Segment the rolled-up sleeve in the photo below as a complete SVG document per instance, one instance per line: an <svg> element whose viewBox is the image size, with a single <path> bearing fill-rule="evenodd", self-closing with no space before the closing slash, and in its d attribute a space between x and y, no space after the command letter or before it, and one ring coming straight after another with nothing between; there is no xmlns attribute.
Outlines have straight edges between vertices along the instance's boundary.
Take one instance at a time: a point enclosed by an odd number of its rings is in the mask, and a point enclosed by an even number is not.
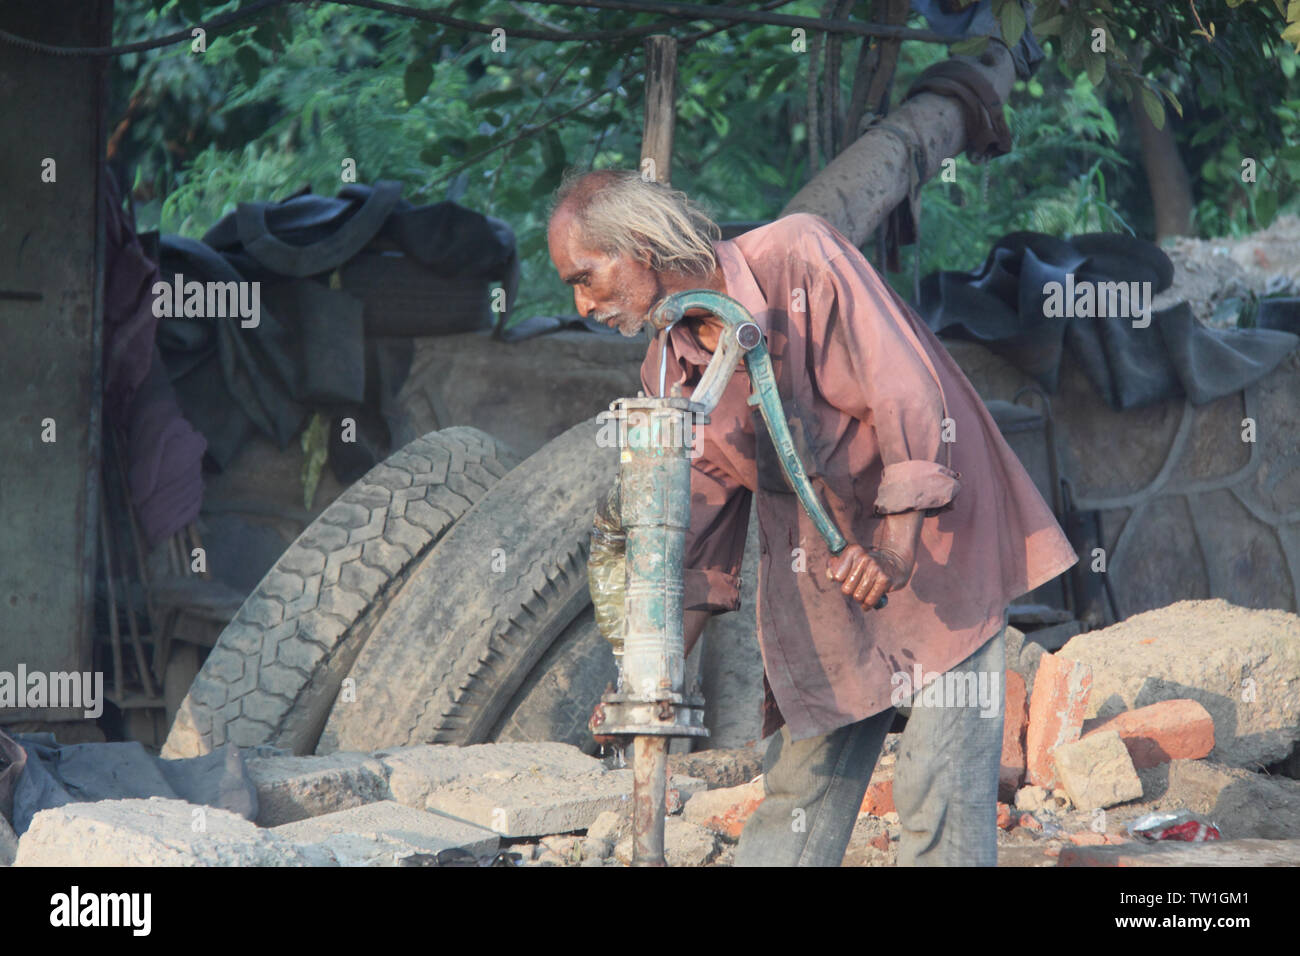
<svg viewBox="0 0 1300 956"><path fill-rule="evenodd" d="M818 348L818 385L829 403L869 425L874 432L883 469L874 509L879 514L941 508L950 503L960 488L959 474L944 465L944 403L941 389L930 371L908 325L908 320L883 282L854 246L818 218L816 232L825 259L808 270L810 331Z"/></svg>
<svg viewBox="0 0 1300 956"><path fill-rule="evenodd" d="M910 460L889 464L884 467L881 481L874 505L877 514L889 514L922 509L940 508L950 503L960 488L959 475L945 466L931 461Z"/></svg>

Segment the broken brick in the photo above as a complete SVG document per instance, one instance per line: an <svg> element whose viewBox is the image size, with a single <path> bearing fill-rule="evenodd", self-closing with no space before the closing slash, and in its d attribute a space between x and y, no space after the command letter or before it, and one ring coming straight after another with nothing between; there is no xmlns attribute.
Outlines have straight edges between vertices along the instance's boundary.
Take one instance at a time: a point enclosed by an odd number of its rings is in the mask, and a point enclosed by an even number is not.
<svg viewBox="0 0 1300 956"><path fill-rule="evenodd" d="M1212 716L1199 702L1189 699L1172 699L1127 711L1107 719L1096 719L1086 722L1083 728L1083 738L1104 731L1116 731L1122 739L1136 768L1145 769L1177 759L1198 759L1208 756L1215 746L1215 730Z"/></svg>
<svg viewBox="0 0 1300 956"><path fill-rule="evenodd" d="M1029 719L1026 735L1026 775L1029 783L1053 789L1057 784L1056 770L1052 761L1052 754L1058 746L1078 740L1092 684L1092 671L1088 665L1052 654L1044 654L1037 672L1029 705Z"/></svg>
<svg viewBox="0 0 1300 956"><path fill-rule="evenodd" d="M761 776L750 783L735 787L698 792L690 796L685 805L683 817L687 822L702 826L733 839L738 839L748 819L765 798L765 784Z"/></svg>
<svg viewBox="0 0 1300 956"><path fill-rule="evenodd" d="M999 779L999 799L1011 803L1024 778L1026 768L1025 753L1025 738L1028 721L1028 706L1025 679L1013 669L1005 672L1005 707L1004 730Z"/></svg>
<svg viewBox="0 0 1300 956"><path fill-rule="evenodd" d="M887 813L896 811L893 796L893 780L892 775L880 777L874 777L868 787L863 799L860 809L860 813L866 813L880 817Z"/></svg>

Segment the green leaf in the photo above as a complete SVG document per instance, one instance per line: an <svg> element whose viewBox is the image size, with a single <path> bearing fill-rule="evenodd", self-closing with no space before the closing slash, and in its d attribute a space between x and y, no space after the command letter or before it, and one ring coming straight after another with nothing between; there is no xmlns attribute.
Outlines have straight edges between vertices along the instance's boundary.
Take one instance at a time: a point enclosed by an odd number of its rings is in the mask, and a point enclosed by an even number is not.
<svg viewBox="0 0 1300 956"><path fill-rule="evenodd" d="M1297 44L1297 52L1300 52L1300 22L1293 22L1281 33L1281 38L1288 42Z"/></svg>
<svg viewBox="0 0 1300 956"><path fill-rule="evenodd" d="M266 49L276 48L279 36L278 28L274 21L267 19L260 23L253 32L253 40Z"/></svg>
<svg viewBox="0 0 1300 956"><path fill-rule="evenodd" d="M1096 54L1091 54L1088 59L1086 70L1088 79L1094 87L1099 86L1104 79L1106 74L1106 68L1104 55Z"/></svg>
<svg viewBox="0 0 1300 956"><path fill-rule="evenodd" d="M564 146L556 127L552 126L546 129L541 139L541 146L543 158L548 169L557 167L562 169L566 161Z"/></svg>
<svg viewBox="0 0 1300 956"><path fill-rule="evenodd" d="M771 98L784 81L788 79L795 70L798 64L794 57L778 61L768 70L759 91L758 97L760 101L765 101Z"/></svg>
<svg viewBox="0 0 1300 956"><path fill-rule="evenodd" d="M524 95L523 87L512 87L505 89L483 91L476 94L468 100L471 108L478 109L498 106L519 101Z"/></svg>
<svg viewBox="0 0 1300 956"><path fill-rule="evenodd" d="M982 54L987 47L989 40L989 36L981 36L964 39L953 44L948 48L953 55L978 56Z"/></svg>
<svg viewBox="0 0 1300 956"><path fill-rule="evenodd" d="M536 199L546 197L558 187L562 179L564 168L563 164L548 166L536 180L532 192L532 197Z"/></svg>
<svg viewBox="0 0 1300 956"><path fill-rule="evenodd" d="M1183 111L1180 102L1172 91L1167 88L1162 87L1161 91L1166 99L1170 102L1178 116L1182 119Z"/></svg>
<svg viewBox="0 0 1300 956"><path fill-rule="evenodd" d="M1158 129L1163 129L1165 121L1165 111L1159 94L1149 87L1143 86L1141 92L1143 106L1153 125Z"/></svg>
<svg viewBox="0 0 1300 956"><path fill-rule="evenodd" d="M1254 208L1257 225L1261 228L1265 228L1271 224L1277 212L1278 200L1277 190L1269 189L1260 192L1255 199Z"/></svg>
<svg viewBox="0 0 1300 956"><path fill-rule="evenodd" d="M1214 138L1222 128L1223 124L1223 120L1217 120L1213 122L1205 125L1198 129L1189 142L1189 146L1194 148L1203 144Z"/></svg>
<svg viewBox="0 0 1300 956"><path fill-rule="evenodd" d="M601 129L620 122L622 117L617 111L610 110L597 114L588 114L581 112L571 115L569 119L595 129Z"/></svg>
<svg viewBox="0 0 1300 956"><path fill-rule="evenodd" d="M1018 2L1010 2L1003 6L1000 16L1000 21L1004 42L1010 47L1014 47L1019 41L1026 27L1026 21L1023 11Z"/></svg>
<svg viewBox="0 0 1300 956"><path fill-rule="evenodd" d="M1079 18L1070 18L1068 22L1068 28L1062 30L1061 37L1061 50L1063 58L1068 62L1074 62L1083 51L1088 33L1086 24Z"/></svg>
<svg viewBox="0 0 1300 956"><path fill-rule="evenodd" d="M255 49L248 45L241 45L236 51L234 57L237 66L241 72L245 85L251 89L256 83L262 66L260 57Z"/></svg>
<svg viewBox="0 0 1300 956"><path fill-rule="evenodd" d="M403 79L405 96L408 103L413 105L423 98L432 82L433 76L433 67L427 58L421 58L409 64L406 68Z"/></svg>
<svg viewBox="0 0 1300 956"><path fill-rule="evenodd" d="M301 475L303 494L304 508L311 511L319 480L328 456L328 420L317 411L313 416L300 438L301 447L304 453Z"/></svg>
<svg viewBox="0 0 1300 956"><path fill-rule="evenodd" d="M1064 17L1059 14L1055 14L1034 25L1034 33L1039 36L1051 36L1059 33L1064 22ZM1045 10L1049 8L1045 5L1036 9L1040 10Z"/></svg>
<svg viewBox="0 0 1300 956"><path fill-rule="evenodd" d="M1282 147L1279 151L1279 156L1286 160L1295 161L1300 161L1300 144L1294 144Z"/></svg>

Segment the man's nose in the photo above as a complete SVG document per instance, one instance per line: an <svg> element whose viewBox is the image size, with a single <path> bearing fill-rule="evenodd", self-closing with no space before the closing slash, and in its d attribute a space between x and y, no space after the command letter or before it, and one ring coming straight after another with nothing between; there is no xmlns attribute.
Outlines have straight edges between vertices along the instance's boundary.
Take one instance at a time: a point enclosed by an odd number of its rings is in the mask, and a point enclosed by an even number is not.
<svg viewBox="0 0 1300 956"><path fill-rule="evenodd" d="M575 305L579 314L585 318L594 309L595 303L582 289L575 288L574 293Z"/></svg>

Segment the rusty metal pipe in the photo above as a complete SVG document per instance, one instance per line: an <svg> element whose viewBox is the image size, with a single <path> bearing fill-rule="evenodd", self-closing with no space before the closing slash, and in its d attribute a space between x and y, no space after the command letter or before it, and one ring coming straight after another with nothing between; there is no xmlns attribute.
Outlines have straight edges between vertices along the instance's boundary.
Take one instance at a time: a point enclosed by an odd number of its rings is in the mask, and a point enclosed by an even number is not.
<svg viewBox="0 0 1300 956"><path fill-rule="evenodd" d="M638 735L633 738L633 761L634 789L633 800L634 866L666 866L665 851L665 823L667 808L667 757L669 736Z"/></svg>

